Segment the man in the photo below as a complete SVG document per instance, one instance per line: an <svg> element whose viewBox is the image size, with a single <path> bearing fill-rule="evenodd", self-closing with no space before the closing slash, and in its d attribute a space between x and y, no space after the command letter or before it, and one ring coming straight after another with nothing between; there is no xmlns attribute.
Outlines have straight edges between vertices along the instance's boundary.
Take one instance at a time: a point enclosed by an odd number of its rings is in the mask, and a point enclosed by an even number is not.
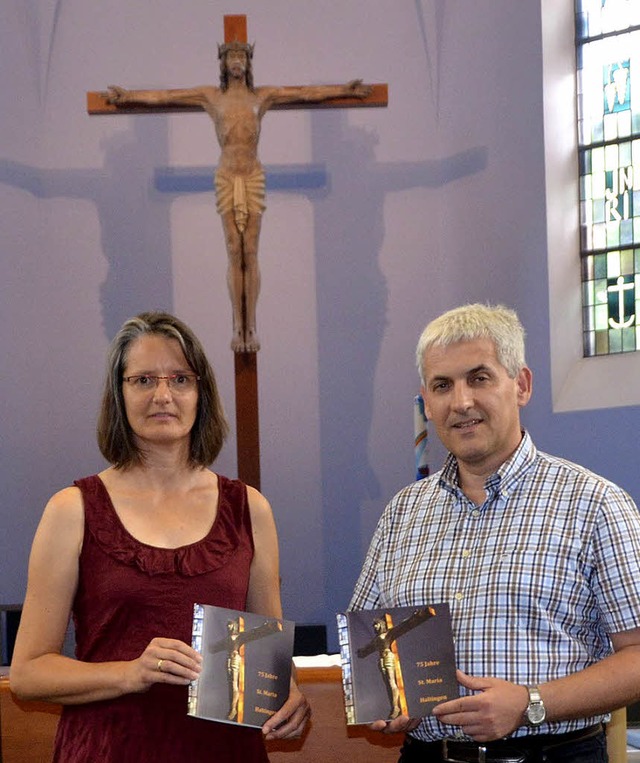
<svg viewBox="0 0 640 763"><path fill-rule="evenodd" d="M220 62L220 87L204 86L185 89L129 91L115 85L108 88L108 101L117 105L140 104L163 106L171 104L199 106L206 111L213 121L221 152L215 179L218 211L221 216L228 258L227 282L232 304L233 327L231 347L234 352L257 352L260 347L256 326L256 308L260 285L260 276L257 256L262 213L264 209L265 181L264 172L257 153L262 117L272 106L302 101L317 102L333 98L366 97L372 90L359 80L335 86L274 87L270 86L254 88L252 68L253 45L235 42L217 46Z"/></svg>
<svg viewBox="0 0 640 763"><path fill-rule="evenodd" d="M416 351L426 412L450 454L441 471L400 491L381 516L350 605L351 610L450 602L461 697L438 705L431 716L418 720L402 716L390 722L376 721L372 729L407 732L400 762L451 760L607 761L602 722L610 711L640 698L640 518L631 497L615 485L577 465L538 451L520 423L520 412L532 394L532 374L524 360L524 330L515 313L503 307L467 305L439 316L423 331Z"/></svg>

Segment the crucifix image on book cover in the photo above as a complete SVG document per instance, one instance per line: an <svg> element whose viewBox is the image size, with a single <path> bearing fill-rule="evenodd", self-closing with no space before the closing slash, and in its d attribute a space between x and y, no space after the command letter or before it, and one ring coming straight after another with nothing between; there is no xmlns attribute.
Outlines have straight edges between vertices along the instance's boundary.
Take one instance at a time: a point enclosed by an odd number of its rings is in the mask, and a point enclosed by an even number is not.
<svg viewBox="0 0 640 763"><path fill-rule="evenodd" d="M351 724L369 723L381 719L392 719L402 715L421 717L429 714L435 705L459 694L455 670L455 657L449 608L447 604L353 611L337 615L347 722Z"/></svg>
<svg viewBox="0 0 640 763"><path fill-rule="evenodd" d="M201 676L190 685L188 714L205 719L259 727L284 704L289 694L293 645L294 623L260 615L213 606L196 604L194 610L192 646L204 656Z"/></svg>

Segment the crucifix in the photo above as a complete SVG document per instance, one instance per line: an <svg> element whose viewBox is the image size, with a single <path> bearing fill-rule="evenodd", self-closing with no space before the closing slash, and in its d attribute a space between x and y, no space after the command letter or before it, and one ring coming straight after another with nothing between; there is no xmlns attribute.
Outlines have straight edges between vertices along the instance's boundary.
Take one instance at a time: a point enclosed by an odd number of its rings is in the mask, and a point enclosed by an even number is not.
<svg viewBox="0 0 640 763"><path fill-rule="evenodd" d="M270 109L325 107L387 106L387 85L365 85L358 79L343 85L271 87L254 87L252 68L253 47L247 43L246 16L224 16L225 43L217 47L221 73L220 87L208 86L171 90L127 90L113 85L105 92L87 93L87 108L90 115L122 113L128 114L193 111L205 111L213 121L221 152L215 179L217 206L222 221L228 258L227 282L232 305L233 325L231 346L235 357L236 425L238 468L238 478L260 489L257 374L257 352L260 347L256 329L256 306L260 283L257 255L262 212L264 208L264 171L258 159L257 148L262 117Z"/></svg>

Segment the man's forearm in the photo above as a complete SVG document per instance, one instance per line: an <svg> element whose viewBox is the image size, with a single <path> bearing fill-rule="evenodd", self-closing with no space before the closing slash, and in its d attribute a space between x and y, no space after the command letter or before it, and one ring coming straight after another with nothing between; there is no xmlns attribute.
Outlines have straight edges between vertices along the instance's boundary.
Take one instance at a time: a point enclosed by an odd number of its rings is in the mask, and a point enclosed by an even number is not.
<svg viewBox="0 0 640 763"><path fill-rule="evenodd" d="M597 715L628 705L640 699L640 646L628 646L586 669L565 677L543 684L539 688L547 713L547 719L551 721L572 719Z"/></svg>

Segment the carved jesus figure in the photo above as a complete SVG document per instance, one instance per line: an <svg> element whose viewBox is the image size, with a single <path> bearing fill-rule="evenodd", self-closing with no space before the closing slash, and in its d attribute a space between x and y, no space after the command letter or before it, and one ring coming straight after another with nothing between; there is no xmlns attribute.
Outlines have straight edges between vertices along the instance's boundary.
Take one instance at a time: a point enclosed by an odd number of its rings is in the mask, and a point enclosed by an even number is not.
<svg viewBox="0 0 640 763"><path fill-rule="evenodd" d="M357 658L364 658L378 651L378 666L386 687L390 702L389 720L397 718L402 713L401 704L400 689L397 682L397 660L392 648L392 643L437 613L432 607L427 607L415 611L396 626L389 627L385 616L373 619L373 624L375 635L369 643L357 650Z"/></svg>
<svg viewBox="0 0 640 763"><path fill-rule="evenodd" d="M253 46L245 43L234 42L217 46L220 65L220 86L202 86L184 89L158 90L126 90L117 86L109 86L107 100L115 105L138 104L165 106L170 104L199 106L206 111L213 121L221 152L215 179L217 206L222 222L228 259L227 282L232 305L233 322L231 347L234 352L256 352L260 347L256 326L256 308L260 285L260 277L257 254L262 212L264 208L265 182L264 171L257 154L262 117L272 106L296 102L318 102L332 98L367 97L372 90L358 79L343 85L284 87L268 86L254 87L252 68Z"/></svg>
<svg viewBox="0 0 640 763"><path fill-rule="evenodd" d="M238 716L238 711L241 688L240 676L243 660L241 649L244 645L252 641L260 639L282 630L281 624L275 620L268 621L247 631L240 630L240 619L236 618L227 621L227 636L213 645L210 649L211 653L227 650L227 671L229 694L229 711L227 716L228 720L236 720Z"/></svg>

